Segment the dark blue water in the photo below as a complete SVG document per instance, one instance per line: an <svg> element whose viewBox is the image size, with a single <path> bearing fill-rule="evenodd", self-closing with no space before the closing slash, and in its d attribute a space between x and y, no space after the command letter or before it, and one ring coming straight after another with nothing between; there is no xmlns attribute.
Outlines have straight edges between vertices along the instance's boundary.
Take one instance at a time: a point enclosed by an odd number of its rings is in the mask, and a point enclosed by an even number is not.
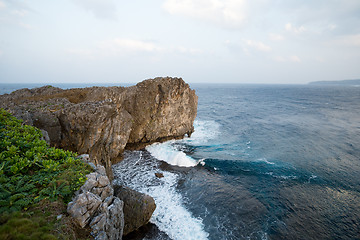
<svg viewBox="0 0 360 240"><path fill-rule="evenodd" d="M186 196L189 209L197 216L202 218L210 239L353 239L360 238L360 88L348 87L284 86L238 86L195 86L199 98L198 119L214 121L220 125L220 132L217 137L202 145L188 146L188 154L197 159L205 158L205 167L197 167L185 175L179 189ZM206 216L201 209L206 209L210 212Z"/></svg>
<svg viewBox="0 0 360 240"><path fill-rule="evenodd" d="M115 182L127 185L154 197L157 207L151 220L159 228L160 232L148 234L143 239L321 239L360 239L360 87L353 87L304 85L300 86L270 85L197 85L192 85L199 97L198 114L195 124L195 132L191 138L152 145L147 150L126 152L124 161L114 166ZM164 178L155 178L156 171L164 174ZM189 167L178 167L179 163L183 163Z"/></svg>
<svg viewBox="0 0 360 240"><path fill-rule="evenodd" d="M132 153L117 167L120 179L141 191L154 195L166 208L159 210L152 222L175 239L360 239L360 88L355 87L297 86L271 85L193 85L199 97L198 114L195 124L195 132L193 138L160 144L147 148L151 155L147 151ZM182 168L152 159L154 157L172 164L186 158L178 152L184 153L192 158L197 166ZM190 212L190 218L175 218L166 222L157 217L166 218L166 213L171 216L178 216L172 209L180 205ZM152 170L176 176L176 183L169 184L165 179L159 183L155 182ZM125 165L135 161L139 167L136 171L141 171L141 165L147 163L150 167L144 169L143 175L129 174L128 169L134 169L134 165ZM175 194L167 188L172 188L181 198L178 203L169 203L162 196ZM145 239L165 239L158 236L149 236ZM162 190L149 190L162 186L168 186ZM192 219L196 219L201 222L187 224ZM194 237L198 231L202 231L202 235ZM190 226L201 227L195 231ZM179 233L174 234L173 229L178 229Z"/></svg>

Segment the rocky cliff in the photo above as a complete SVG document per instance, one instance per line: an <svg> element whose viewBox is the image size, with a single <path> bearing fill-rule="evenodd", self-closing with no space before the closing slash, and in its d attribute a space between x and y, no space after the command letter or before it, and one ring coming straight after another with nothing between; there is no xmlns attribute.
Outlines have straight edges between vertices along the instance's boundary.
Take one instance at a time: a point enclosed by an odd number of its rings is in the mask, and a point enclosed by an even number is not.
<svg viewBox="0 0 360 240"><path fill-rule="evenodd" d="M197 108L197 97L194 91L180 78L172 78L168 77L145 80L132 87L98 87L71 89L65 90L49 86L33 89L23 89L0 96L0 107L9 111L15 116L24 120L26 124L33 125L43 130L44 138L53 146L75 151L81 154L88 152L96 164L103 164L110 171L111 161L115 161L126 148L138 148L155 141L159 141L171 138L181 138L186 134L190 135L193 131L193 122L196 116Z"/></svg>

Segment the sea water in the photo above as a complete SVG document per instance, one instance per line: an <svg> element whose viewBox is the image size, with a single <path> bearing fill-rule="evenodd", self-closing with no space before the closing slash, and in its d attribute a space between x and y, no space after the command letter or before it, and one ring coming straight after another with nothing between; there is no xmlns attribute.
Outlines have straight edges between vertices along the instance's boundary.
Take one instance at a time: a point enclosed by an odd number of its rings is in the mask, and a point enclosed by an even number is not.
<svg viewBox="0 0 360 240"><path fill-rule="evenodd" d="M198 114L194 124L195 131L190 138L153 144L140 151L127 151L123 162L113 166L117 183L126 185L150 195L155 199L157 207L151 220L164 234L147 235L144 239L299 239L360 239L360 88L353 87L301 85L297 86L275 85L193 85L199 98ZM164 178L157 178L154 173L163 173Z"/></svg>
<svg viewBox="0 0 360 240"><path fill-rule="evenodd" d="M160 231L145 234L144 239L336 239L360 239L360 88L348 86L282 85L218 85L192 84L199 98L197 118L194 123L195 131L190 138L153 144L140 151L126 151L122 162L114 165L115 183L123 184L151 196L155 199L157 207L150 221L157 226ZM162 173L165 177L157 178L154 173ZM9 92L8 87L2 87L2 93ZM71 86L59 86L65 88Z"/></svg>

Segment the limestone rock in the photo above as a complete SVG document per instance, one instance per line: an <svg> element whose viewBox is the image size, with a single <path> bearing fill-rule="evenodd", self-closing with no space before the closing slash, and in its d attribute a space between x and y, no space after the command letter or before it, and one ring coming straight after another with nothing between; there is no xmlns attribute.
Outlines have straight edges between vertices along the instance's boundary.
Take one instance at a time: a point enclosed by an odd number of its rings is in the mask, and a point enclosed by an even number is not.
<svg viewBox="0 0 360 240"><path fill-rule="evenodd" d="M95 195L95 194L88 192L84 192L84 193L77 195L75 199L71 202L68 205L67 211L76 221L80 226L80 227L84 228L90 221L92 217L102 202L100 197Z"/></svg>
<svg viewBox="0 0 360 240"><path fill-rule="evenodd" d="M139 83L134 87L128 88L126 92L127 96L125 101L124 108L130 113L133 118L135 123L130 134L128 142L133 143L151 142L170 137L181 137L186 134L190 135L193 131L193 122L195 119L197 111L197 97L194 90L190 89L189 85L184 82L181 78L157 78L143 81Z"/></svg>
<svg viewBox="0 0 360 240"><path fill-rule="evenodd" d="M105 232L107 233L108 239L121 239L123 235L124 221L123 205L124 205L123 201L116 197L111 205L108 206L108 215L106 219L105 228Z"/></svg>
<svg viewBox="0 0 360 240"><path fill-rule="evenodd" d="M95 172L91 173L86 176L87 180L84 184L80 189L80 191L85 192L90 192L100 197L103 202L107 197L109 197L113 195L113 189L111 185L110 181L105 172L105 170L103 166L99 166L97 167L101 169Z"/></svg>
<svg viewBox="0 0 360 240"><path fill-rule="evenodd" d="M68 212L82 228L89 225L92 231L91 233L95 239L104 240L117 240L122 238L124 224L123 201L113 195L114 191L103 166L98 165L96 171L87 175L87 180L78 192L73 201L68 204Z"/></svg>
<svg viewBox="0 0 360 240"><path fill-rule="evenodd" d="M142 226L148 223L156 207L154 199L150 196L142 193L140 193L127 187L122 186L114 185L114 195L116 196L124 202L124 209L123 207L124 214L124 218L125 224L123 234L126 235L131 232L136 230Z"/></svg>
<svg viewBox="0 0 360 240"><path fill-rule="evenodd" d="M98 87L69 89L65 90L49 86L32 89L21 89L9 94L0 95L0 107L10 111L16 117L23 119L26 124L33 125L47 132L51 145L84 154L89 154L95 165L101 164L105 166L108 175L111 180L111 162L116 160L125 148L140 148L149 143L174 138L181 138L186 134L190 135L193 131L193 122L196 116L197 106L197 97L194 91L180 78L165 77L146 80L128 88L120 87Z"/></svg>
<svg viewBox="0 0 360 240"><path fill-rule="evenodd" d="M122 238L124 225L123 202L119 198L109 197L110 202L105 202L99 207L98 211L98 215L92 218L92 220L89 224L92 230L92 235L97 237L95 238L100 240L106 239L113 240L117 240Z"/></svg>

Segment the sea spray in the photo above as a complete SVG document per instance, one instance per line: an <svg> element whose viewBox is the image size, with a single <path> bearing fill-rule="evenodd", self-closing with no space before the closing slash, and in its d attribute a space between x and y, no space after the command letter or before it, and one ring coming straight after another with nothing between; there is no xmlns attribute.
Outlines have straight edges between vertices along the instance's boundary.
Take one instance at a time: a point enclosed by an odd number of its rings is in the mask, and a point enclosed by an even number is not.
<svg viewBox="0 0 360 240"><path fill-rule="evenodd" d="M193 217L191 213L184 207L182 197L176 190L176 186L178 182L178 174L159 169L159 161L151 156L147 151L126 151L124 154L124 160L121 162L113 166L116 184L123 184L138 191L152 196L155 200L157 206L150 221L152 223L156 225L160 230L164 232L172 239L207 239L208 233L204 231L204 226L202 222L202 219ZM161 178L155 177L155 173L161 173L165 176Z"/></svg>
<svg viewBox="0 0 360 240"><path fill-rule="evenodd" d="M158 159L159 160L164 161L171 165L176 165L182 167L192 167L196 166L198 162L194 159L188 156L183 152L176 149L176 147L172 144L176 142L174 141L166 141L168 142L160 143L155 143L151 145L146 147L146 150L150 152L152 156Z"/></svg>
<svg viewBox="0 0 360 240"><path fill-rule="evenodd" d="M159 160L164 161L171 165L175 166L186 167L193 167L203 161L197 160L189 156L181 149L181 145L185 144L194 145L206 144L210 140L215 138L219 133L220 125L214 121L206 121L196 120L194 123L195 132L193 133L191 137L187 137L181 140L172 140L161 143L155 143L146 147L146 150L154 157Z"/></svg>

